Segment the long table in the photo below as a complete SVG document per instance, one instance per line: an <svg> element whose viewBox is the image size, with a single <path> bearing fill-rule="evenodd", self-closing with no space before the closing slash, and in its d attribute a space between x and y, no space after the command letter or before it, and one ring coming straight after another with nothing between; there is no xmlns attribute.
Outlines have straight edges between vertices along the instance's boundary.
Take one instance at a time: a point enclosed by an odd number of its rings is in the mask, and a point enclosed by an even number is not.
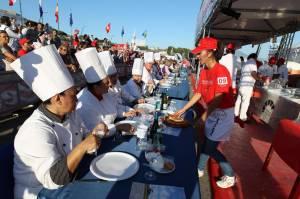
<svg viewBox="0 0 300 199"><path fill-rule="evenodd" d="M140 168L136 175L126 180L114 182L98 180L89 170L90 161L86 161L85 165L80 167L87 172L83 176L63 188L63 195L73 199L84 199L107 198L128 198L131 190L132 182L140 182L149 184L166 185L184 187L186 198L190 198L197 199L201 198L199 181L197 174L197 169L196 154L194 144L194 136L193 127L182 129L180 136L176 137L171 135L163 135L163 144L166 145L166 150L164 154L174 157L176 169L173 173L167 174L156 174L157 178L153 181L147 181L144 176L146 171L151 169L144 165L146 162L143 152L137 149L136 142L137 141L135 136L129 137L122 137L123 141L120 143L110 139L103 140L100 150L97 155L112 151L119 151L131 154L137 158L140 164ZM174 100L176 102L175 106L179 109L185 105L186 101Z"/></svg>
<svg viewBox="0 0 300 199"><path fill-rule="evenodd" d="M277 129L280 119L289 119L293 120L296 119L300 111L300 99L293 98L282 94L281 89L273 89L259 88L255 88L255 96L253 99L249 108L250 112L255 114L259 119L263 121L267 124L274 129Z"/></svg>

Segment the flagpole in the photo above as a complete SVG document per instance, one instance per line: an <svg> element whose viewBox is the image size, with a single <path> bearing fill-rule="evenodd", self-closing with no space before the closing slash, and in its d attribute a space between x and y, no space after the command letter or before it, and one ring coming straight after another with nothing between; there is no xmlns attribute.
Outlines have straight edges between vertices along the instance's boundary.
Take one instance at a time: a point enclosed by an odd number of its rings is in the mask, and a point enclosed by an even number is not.
<svg viewBox="0 0 300 199"><path fill-rule="evenodd" d="M59 7L58 9L58 19L57 23L58 29L59 31ZM57 1L57 8L58 6L58 0Z"/></svg>
<svg viewBox="0 0 300 199"><path fill-rule="evenodd" d="M19 0L20 13L21 17L21 24L23 27L23 20L22 9L21 0Z"/></svg>

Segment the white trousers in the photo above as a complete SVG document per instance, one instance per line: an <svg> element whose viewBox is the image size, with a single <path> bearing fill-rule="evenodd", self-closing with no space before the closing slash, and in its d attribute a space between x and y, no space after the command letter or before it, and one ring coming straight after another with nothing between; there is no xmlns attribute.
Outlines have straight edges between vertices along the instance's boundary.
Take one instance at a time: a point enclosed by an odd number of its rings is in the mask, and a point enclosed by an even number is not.
<svg viewBox="0 0 300 199"><path fill-rule="evenodd" d="M250 100L252 96L253 92L253 87L247 86L245 87L240 87L238 92L238 96L235 105L235 116L239 116L241 120L246 121L247 119L247 114L248 108L250 104Z"/></svg>

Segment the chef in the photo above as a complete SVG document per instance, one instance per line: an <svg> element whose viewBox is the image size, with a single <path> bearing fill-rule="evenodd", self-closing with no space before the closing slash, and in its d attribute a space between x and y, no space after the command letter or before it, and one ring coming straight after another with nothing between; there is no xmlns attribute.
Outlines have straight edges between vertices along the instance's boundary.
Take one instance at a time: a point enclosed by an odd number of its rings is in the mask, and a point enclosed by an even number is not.
<svg viewBox="0 0 300 199"><path fill-rule="evenodd" d="M159 65L161 60L161 56L160 53L154 53L154 63L152 69L152 77L153 77L158 80L162 80L163 79L163 75L162 73Z"/></svg>
<svg viewBox="0 0 300 199"><path fill-rule="evenodd" d="M127 82L124 86L124 91L125 91L131 95L138 103L144 103L145 101L143 97L144 93L143 92L143 84L142 77L144 64L142 59L140 58L135 58L134 61L132 69L132 78L129 80Z"/></svg>
<svg viewBox="0 0 300 199"><path fill-rule="evenodd" d="M44 194L46 189L56 191L56 189L71 182L75 171L85 154L94 150L99 147L100 141L94 134L107 131L106 125L100 124L88 131L79 116L75 111L77 99L73 81L54 45L49 45L35 50L14 61L11 65L16 72L42 101L42 103L24 123L19 130L14 141L14 176L15 182L14 193L15 199L34 199L38 197L51 197Z"/></svg>
<svg viewBox="0 0 300 199"><path fill-rule="evenodd" d="M125 110L118 109L117 101L113 96L108 93L109 86L109 82L108 77L102 64L99 58L97 53L96 48L87 48L80 51L75 54L78 61L86 79L87 83L87 87L83 88L77 95L78 99L78 103L76 109L81 116L87 128L90 129L96 124L100 122L104 122L107 126L109 130L109 136L113 135L118 131L123 131L129 133L134 131L134 127L128 124L123 124L115 125L114 122L116 118L120 118L125 117Z"/></svg>
<svg viewBox="0 0 300 199"><path fill-rule="evenodd" d="M118 78L117 70L113 61L113 59L109 51L104 51L97 54L99 55L100 60L103 65L108 76L109 84L109 93L114 96L115 99L117 99L118 103L120 109L125 110L130 114L129 111L133 114L135 114L135 110L128 107L125 107L124 104L134 104L135 102L135 98L122 88ZM127 117L132 115L126 115Z"/></svg>
<svg viewBox="0 0 300 199"><path fill-rule="evenodd" d="M156 86L158 84L159 80L155 79L152 74L154 60L154 56L153 52L145 52L144 55L144 67L142 76L142 80L144 83L143 88L143 92L146 94L151 94Z"/></svg>
<svg viewBox="0 0 300 199"><path fill-rule="evenodd" d="M235 46L233 43L229 43L226 47L226 54L220 59L219 63L223 65L227 68L230 73L230 75L232 79L232 88L235 89L236 87L236 77L238 69L240 69L241 68L237 61L237 57L235 55Z"/></svg>

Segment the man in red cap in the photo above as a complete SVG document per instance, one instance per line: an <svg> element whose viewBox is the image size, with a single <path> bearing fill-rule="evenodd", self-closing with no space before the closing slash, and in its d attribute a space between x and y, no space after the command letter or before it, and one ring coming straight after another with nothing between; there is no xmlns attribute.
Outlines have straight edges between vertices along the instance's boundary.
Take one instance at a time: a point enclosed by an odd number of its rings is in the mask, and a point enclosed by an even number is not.
<svg viewBox="0 0 300 199"><path fill-rule="evenodd" d="M32 48L30 42L27 38L23 38L19 40L19 45L20 43L21 48L18 52L18 57L20 57L26 54L32 50Z"/></svg>
<svg viewBox="0 0 300 199"><path fill-rule="evenodd" d="M235 46L233 43L229 43L226 48L226 54L220 59L219 63L223 65L227 68L230 73L230 74L232 81L232 88L235 89L236 87L236 78L237 72L241 67L238 61L237 62L237 58L235 55Z"/></svg>
<svg viewBox="0 0 300 199"><path fill-rule="evenodd" d="M231 166L222 153L217 148L220 142L228 139L230 135L234 122L234 100L232 90L232 83L230 74L226 67L218 63L216 59L216 55L218 48L218 41L214 38L207 37L200 40L199 45L191 52L197 55L197 57L202 65L206 66L201 72L197 90L191 100L180 110L174 114L175 118L182 115L195 104L201 100L204 105L205 112L201 116L202 123L204 126L205 137L200 154L200 159L198 167L198 173L199 177L203 176L203 172L209 157L211 157L219 163L224 175L221 180L217 181L217 186L224 188L234 186L235 182L235 178L233 170Z"/></svg>

